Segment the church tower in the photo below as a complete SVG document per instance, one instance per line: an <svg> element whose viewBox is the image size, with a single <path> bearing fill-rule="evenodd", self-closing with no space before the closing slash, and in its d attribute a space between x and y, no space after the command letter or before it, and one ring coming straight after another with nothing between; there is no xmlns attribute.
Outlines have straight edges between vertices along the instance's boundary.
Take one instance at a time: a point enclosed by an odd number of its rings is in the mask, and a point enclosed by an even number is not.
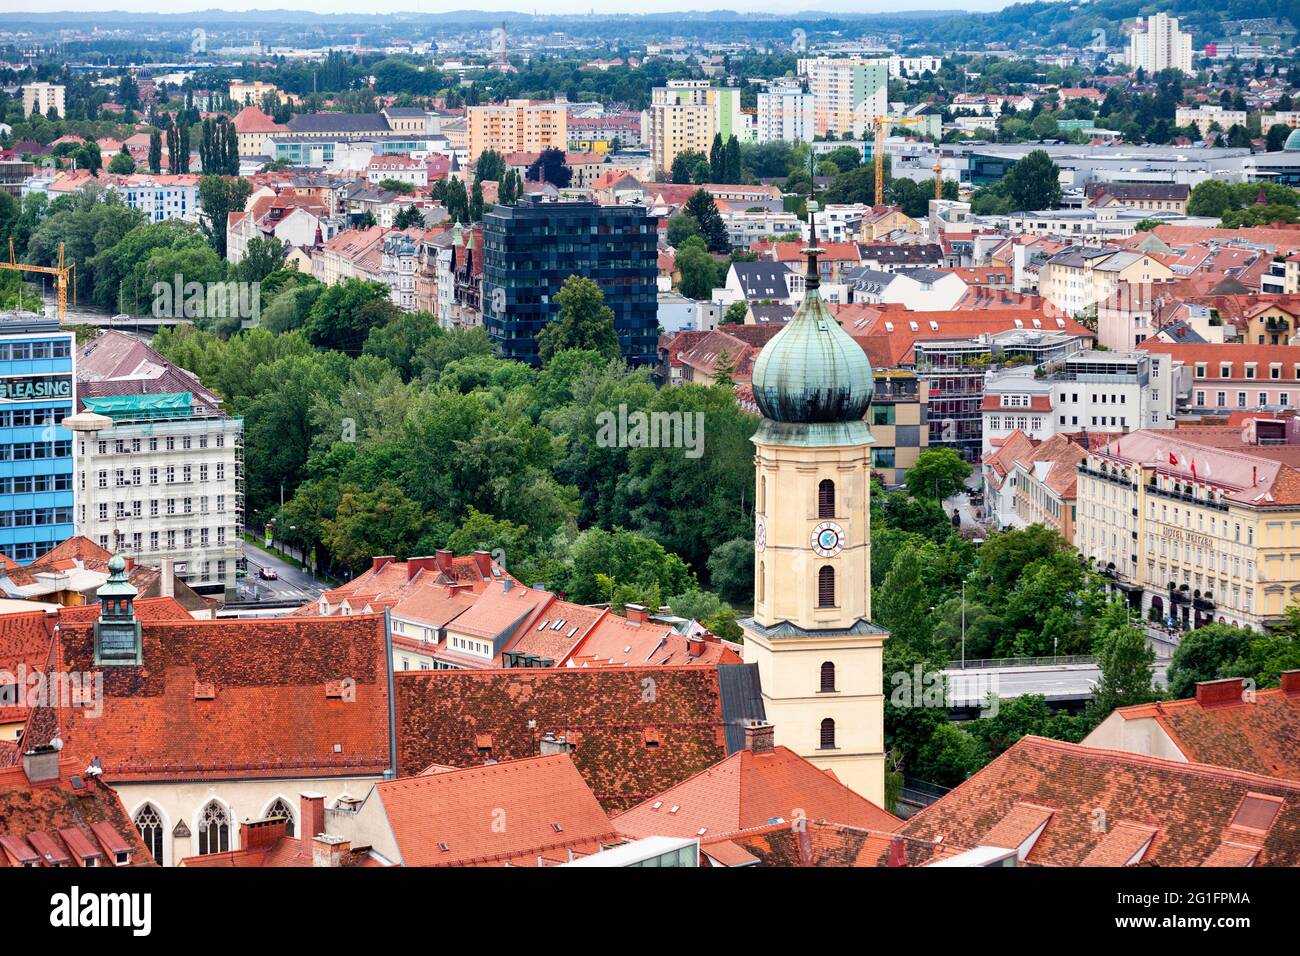
<svg viewBox="0 0 1300 956"><path fill-rule="evenodd" d="M884 806L884 762L882 656L886 632L870 623L870 432L864 418L872 396L872 373L865 352L838 324L819 297L818 248L808 248L807 292L794 318L764 347L753 367L752 386L762 419L753 440L756 447L755 614L744 622L744 659L758 665L767 720L775 724L775 743L789 747L876 804Z"/></svg>

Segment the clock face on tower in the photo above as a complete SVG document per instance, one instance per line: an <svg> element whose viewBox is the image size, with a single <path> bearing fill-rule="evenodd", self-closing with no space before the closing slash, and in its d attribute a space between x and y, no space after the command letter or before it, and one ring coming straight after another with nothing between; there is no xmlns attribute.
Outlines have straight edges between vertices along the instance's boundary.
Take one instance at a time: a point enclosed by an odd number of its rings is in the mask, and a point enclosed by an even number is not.
<svg viewBox="0 0 1300 956"><path fill-rule="evenodd" d="M755 533L755 543L757 548L760 552L765 550L766 540L766 527L764 515L760 514L756 516Z"/></svg>
<svg viewBox="0 0 1300 956"><path fill-rule="evenodd" d="M819 524L813 529L811 542L814 552L823 557L832 557L840 553L844 546L844 537L842 528L834 522L824 522Z"/></svg>

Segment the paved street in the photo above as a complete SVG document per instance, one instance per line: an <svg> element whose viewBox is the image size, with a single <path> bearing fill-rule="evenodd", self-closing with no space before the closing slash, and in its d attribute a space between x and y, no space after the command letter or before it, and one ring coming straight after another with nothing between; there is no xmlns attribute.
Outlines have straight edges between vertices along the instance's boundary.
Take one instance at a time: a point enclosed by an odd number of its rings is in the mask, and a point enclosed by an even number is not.
<svg viewBox="0 0 1300 956"><path fill-rule="evenodd" d="M316 599L325 588L324 584L317 581L308 573L246 541L245 548L249 572L242 589L241 600L250 600L255 592L263 601L282 601L293 600L305 603ZM259 578L258 573L263 567L275 569L279 576L277 580L267 581Z"/></svg>

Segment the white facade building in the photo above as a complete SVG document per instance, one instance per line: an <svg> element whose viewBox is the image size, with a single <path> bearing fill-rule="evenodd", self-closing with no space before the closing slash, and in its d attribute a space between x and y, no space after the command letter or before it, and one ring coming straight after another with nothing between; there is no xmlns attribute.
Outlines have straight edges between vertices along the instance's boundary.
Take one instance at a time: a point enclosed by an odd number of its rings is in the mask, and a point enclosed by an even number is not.
<svg viewBox="0 0 1300 956"><path fill-rule="evenodd" d="M1129 64L1135 70L1141 68L1149 75L1171 68L1178 69L1190 75L1192 71L1192 36L1179 30L1179 20L1158 12L1146 18L1144 26L1139 18L1139 27L1130 35Z"/></svg>
<svg viewBox="0 0 1300 956"><path fill-rule="evenodd" d="M799 86L774 86L766 92L760 92L757 97L756 139L761 143L780 141L791 142L811 142L815 135L815 99L813 94L804 92Z"/></svg>
<svg viewBox="0 0 1300 956"><path fill-rule="evenodd" d="M233 594L238 563L242 556L242 420L222 415L162 418L160 409L145 401L137 412L125 409L111 417L91 412L65 420L65 426L76 432L76 530L107 549L114 550L117 536L121 553L143 563L156 564L171 558L176 576L195 589L220 589ZM132 398L167 398L172 396L128 396Z"/></svg>
<svg viewBox="0 0 1300 956"><path fill-rule="evenodd" d="M1086 431L1125 433L1142 429L1173 429L1177 400L1172 361L1162 355L1139 352L1082 351L1047 366L1041 371L1029 366L987 372L981 411L983 422L983 452L986 456L1015 430L1041 442L1057 434L1072 434Z"/></svg>

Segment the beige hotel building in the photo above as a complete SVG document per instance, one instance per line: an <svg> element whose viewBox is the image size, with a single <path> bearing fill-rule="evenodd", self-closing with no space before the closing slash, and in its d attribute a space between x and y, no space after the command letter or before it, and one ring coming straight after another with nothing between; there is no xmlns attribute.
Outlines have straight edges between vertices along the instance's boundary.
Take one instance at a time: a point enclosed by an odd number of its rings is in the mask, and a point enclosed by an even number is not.
<svg viewBox="0 0 1300 956"><path fill-rule="evenodd" d="M1300 433L1297 420L1258 418L1239 426L1195 426L1167 431L1141 430L1093 450L1078 469L1075 545L1147 619L1172 619L1185 628L1216 622L1261 629L1279 623L1286 608L1300 600Z"/></svg>

